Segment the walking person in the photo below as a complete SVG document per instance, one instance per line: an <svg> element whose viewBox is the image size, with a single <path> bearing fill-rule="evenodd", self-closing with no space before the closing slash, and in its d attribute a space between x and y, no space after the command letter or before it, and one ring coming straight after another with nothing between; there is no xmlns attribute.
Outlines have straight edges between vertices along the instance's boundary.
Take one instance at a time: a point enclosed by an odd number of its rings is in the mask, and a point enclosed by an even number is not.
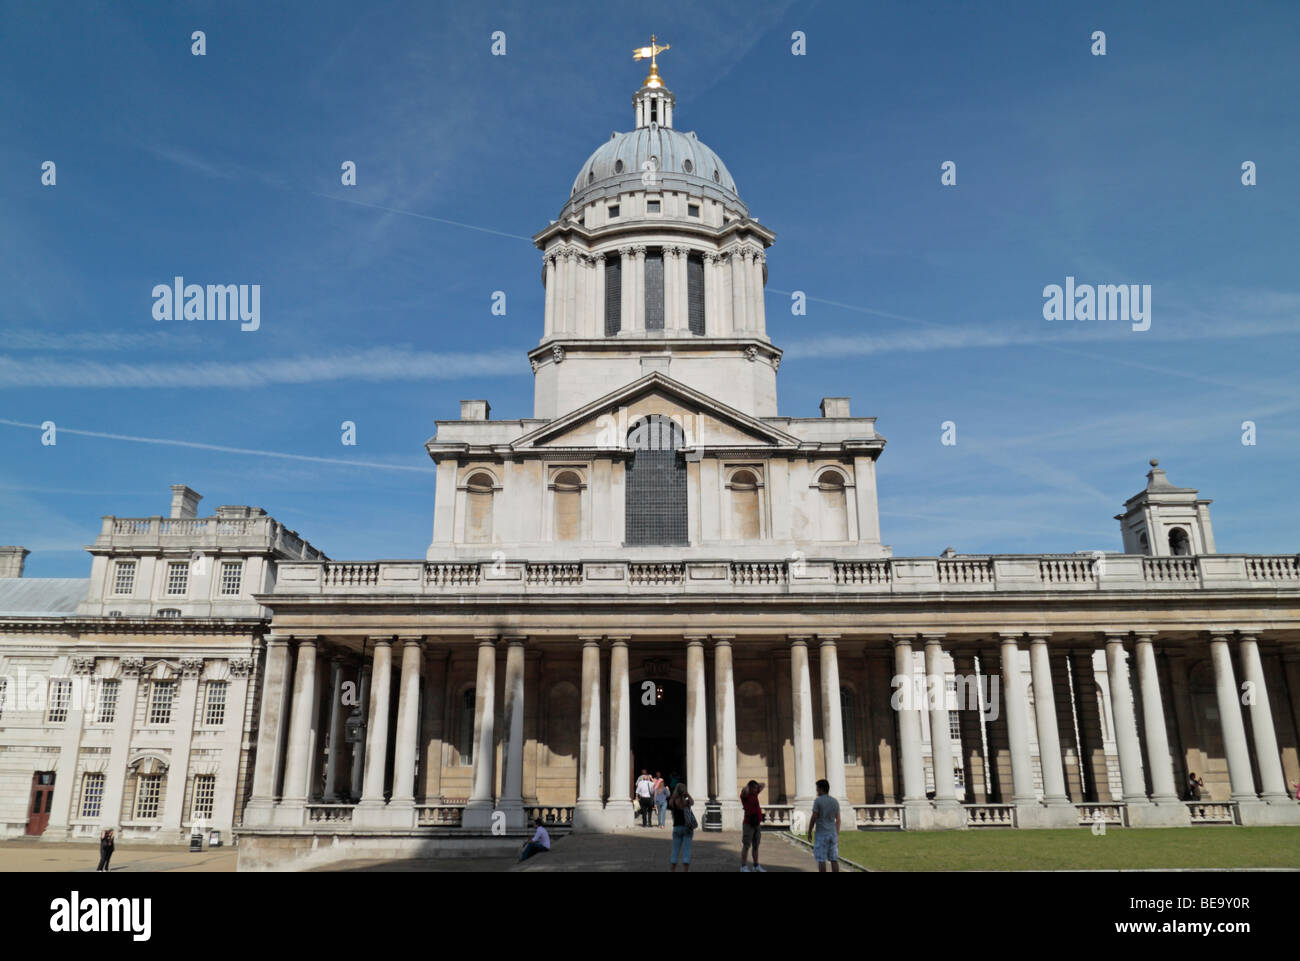
<svg viewBox="0 0 1300 961"><path fill-rule="evenodd" d="M551 842L548 833L539 816L532 822L535 827L535 832L531 840L524 845L519 861L524 861L538 853L550 852Z"/></svg>
<svg viewBox="0 0 1300 961"><path fill-rule="evenodd" d="M650 827L650 816L652 808L652 790L653 780L644 768L635 785L635 791L639 806L642 827Z"/></svg>
<svg viewBox="0 0 1300 961"><path fill-rule="evenodd" d="M826 779L821 779L816 782L817 797L814 801L811 815L810 832L815 828L814 855L820 873L825 873L827 861L831 863L833 873L839 873L838 856L838 835L840 828L840 810L838 801L829 794L830 785Z"/></svg>
<svg viewBox="0 0 1300 961"><path fill-rule="evenodd" d="M115 848L114 833L112 829L108 829L103 832L100 839L100 859L96 871L99 872L109 872L109 864Z"/></svg>
<svg viewBox="0 0 1300 961"><path fill-rule="evenodd" d="M669 789L662 776L657 773L653 791L653 801L657 816L658 828L663 829L666 823L667 804L669 795Z"/></svg>
<svg viewBox="0 0 1300 961"><path fill-rule="evenodd" d="M759 862L759 847L763 814L757 797L765 785L755 780L750 780L740 792L740 798L743 811L742 848L740 860L742 872L766 872ZM752 868L746 864L746 856L752 849Z"/></svg>
<svg viewBox="0 0 1300 961"><path fill-rule="evenodd" d="M673 820L670 870L675 873L680 858L683 868L683 872L688 874L691 860L691 843L697 820L691 809L693 805L693 799L687 791L685 781L679 780L671 795L668 804Z"/></svg>

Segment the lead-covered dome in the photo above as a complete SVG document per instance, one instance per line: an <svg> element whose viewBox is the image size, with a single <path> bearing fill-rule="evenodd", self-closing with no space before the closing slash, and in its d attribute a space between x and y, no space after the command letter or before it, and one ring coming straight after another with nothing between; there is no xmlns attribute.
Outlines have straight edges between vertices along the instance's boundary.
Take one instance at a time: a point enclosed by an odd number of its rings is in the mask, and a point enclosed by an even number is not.
<svg viewBox="0 0 1300 961"><path fill-rule="evenodd" d="M576 194L604 180L621 179L632 173L639 180L652 162L660 175L677 175L722 189L738 197L738 191L732 176L719 156L692 132L684 132L654 124L623 133L616 133L587 159L574 181L572 193Z"/></svg>

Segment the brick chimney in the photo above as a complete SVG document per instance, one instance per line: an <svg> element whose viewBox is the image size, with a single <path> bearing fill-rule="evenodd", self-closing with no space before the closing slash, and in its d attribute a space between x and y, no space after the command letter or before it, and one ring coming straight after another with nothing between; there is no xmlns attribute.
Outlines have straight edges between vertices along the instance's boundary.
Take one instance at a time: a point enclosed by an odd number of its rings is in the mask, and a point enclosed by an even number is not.
<svg viewBox="0 0 1300 961"><path fill-rule="evenodd" d="M177 519L196 518L198 505L203 496L184 484L171 485L172 497L170 512L170 518Z"/></svg>
<svg viewBox="0 0 1300 961"><path fill-rule="evenodd" d="M0 546L0 578L21 578L23 574L25 559L30 552L25 548L18 546Z"/></svg>

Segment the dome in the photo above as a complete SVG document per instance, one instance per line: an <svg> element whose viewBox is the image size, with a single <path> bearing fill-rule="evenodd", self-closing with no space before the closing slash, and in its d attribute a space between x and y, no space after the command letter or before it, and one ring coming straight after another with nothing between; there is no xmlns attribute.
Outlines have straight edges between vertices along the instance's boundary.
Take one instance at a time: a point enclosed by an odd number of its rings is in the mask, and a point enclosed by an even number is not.
<svg viewBox="0 0 1300 961"><path fill-rule="evenodd" d="M721 158L692 132L683 132L656 123L627 132L616 133L586 160L574 181L568 206L579 206L604 193L616 194L621 190L635 189L652 159L660 177L671 186L677 186L741 206L735 182Z"/></svg>

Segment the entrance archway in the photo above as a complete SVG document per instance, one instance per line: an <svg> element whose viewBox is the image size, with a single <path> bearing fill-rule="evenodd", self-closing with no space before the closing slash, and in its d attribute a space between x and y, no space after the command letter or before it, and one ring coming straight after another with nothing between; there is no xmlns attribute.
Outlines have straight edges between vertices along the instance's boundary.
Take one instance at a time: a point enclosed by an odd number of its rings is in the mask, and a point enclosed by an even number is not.
<svg viewBox="0 0 1300 961"><path fill-rule="evenodd" d="M659 677L632 680L630 686L630 725L633 779L637 778L644 767L651 775L661 772L666 782L675 774L680 778L685 778L686 756L686 685L681 681Z"/></svg>

